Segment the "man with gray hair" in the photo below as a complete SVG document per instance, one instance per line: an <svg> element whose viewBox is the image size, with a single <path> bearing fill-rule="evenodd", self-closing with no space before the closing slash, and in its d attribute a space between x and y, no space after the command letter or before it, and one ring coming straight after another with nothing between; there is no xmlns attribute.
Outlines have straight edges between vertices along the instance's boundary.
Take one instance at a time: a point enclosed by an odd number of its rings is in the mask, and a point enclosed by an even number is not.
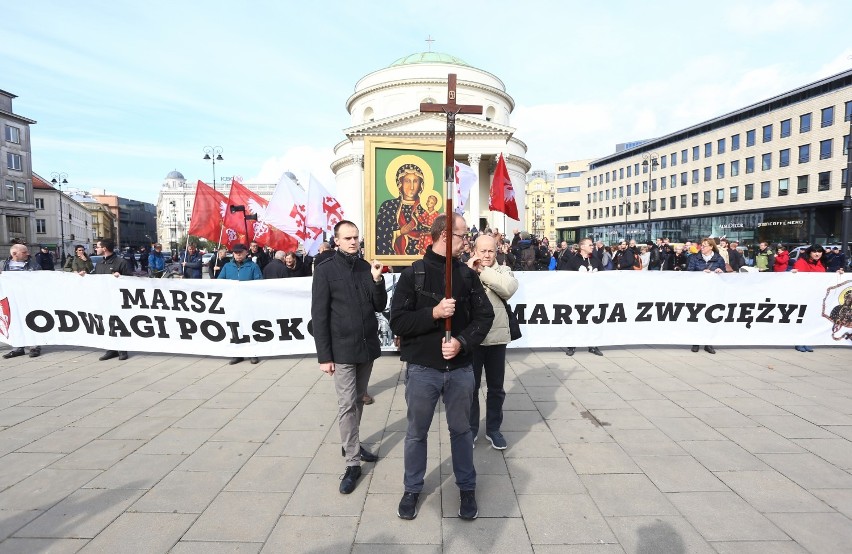
<svg viewBox="0 0 852 554"><path fill-rule="evenodd" d="M29 255L28 247L23 244L13 244L10 249L10 257L6 260L0 261L0 272L5 271L37 271L42 269L36 260ZM25 351L25 347L16 347L3 355L4 360L24 355ZM29 352L29 357L36 357L40 355L41 351L40 346L32 346Z"/></svg>
<svg viewBox="0 0 852 554"><path fill-rule="evenodd" d="M284 251L276 251L272 260L263 268L262 273L264 279L274 279L285 278L289 276L289 274L284 261L286 254Z"/></svg>

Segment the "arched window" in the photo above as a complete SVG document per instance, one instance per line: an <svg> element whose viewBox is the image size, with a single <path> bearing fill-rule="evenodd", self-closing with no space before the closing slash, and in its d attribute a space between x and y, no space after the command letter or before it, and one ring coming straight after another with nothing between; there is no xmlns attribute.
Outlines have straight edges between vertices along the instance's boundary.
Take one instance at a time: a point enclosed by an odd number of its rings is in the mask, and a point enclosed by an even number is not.
<svg viewBox="0 0 852 554"><path fill-rule="evenodd" d="M485 114L486 118L486 121L493 121L495 114L496 116L496 111L494 107L493 106L489 106L486 110Z"/></svg>
<svg viewBox="0 0 852 554"><path fill-rule="evenodd" d="M372 108L371 107L367 107L364 111L363 122L370 122L374 121L374 112Z"/></svg>

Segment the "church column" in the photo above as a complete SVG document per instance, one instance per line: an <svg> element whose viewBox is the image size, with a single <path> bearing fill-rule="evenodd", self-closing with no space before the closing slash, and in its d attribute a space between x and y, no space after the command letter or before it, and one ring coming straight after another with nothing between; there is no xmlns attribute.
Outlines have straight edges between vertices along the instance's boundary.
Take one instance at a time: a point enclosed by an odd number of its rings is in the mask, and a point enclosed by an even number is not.
<svg viewBox="0 0 852 554"><path fill-rule="evenodd" d="M364 186L364 153L359 154L352 154L351 157L352 162L355 166L354 172L355 176L354 190L357 191L354 197L357 204L357 209L356 213L349 217L350 220L359 224L359 229L364 229L365 222L363 221L364 213L364 196L366 193L366 189ZM340 199L340 191L338 191L337 199Z"/></svg>
<svg viewBox="0 0 852 554"><path fill-rule="evenodd" d="M482 184L480 180L480 164L481 154L468 154L468 164L476 175L476 186L471 190L470 195L468 209L469 217L468 226L471 227L475 225L481 232L480 223L480 216L481 194Z"/></svg>

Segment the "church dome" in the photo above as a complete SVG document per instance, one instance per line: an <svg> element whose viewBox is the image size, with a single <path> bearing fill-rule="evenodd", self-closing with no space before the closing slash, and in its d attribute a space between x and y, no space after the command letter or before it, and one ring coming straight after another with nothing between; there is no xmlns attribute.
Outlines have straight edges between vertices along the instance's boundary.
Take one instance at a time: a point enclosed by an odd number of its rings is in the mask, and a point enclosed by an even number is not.
<svg viewBox="0 0 852 554"><path fill-rule="evenodd" d="M165 179L168 179L185 180L185 178L183 174L176 170L169 172Z"/></svg>
<svg viewBox="0 0 852 554"><path fill-rule="evenodd" d="M422 52L409 55L393 62L389 67L393 67L405 65L428 63L440 63L471 67L471 66L459 58L449 54L436 52Z"/></svg>

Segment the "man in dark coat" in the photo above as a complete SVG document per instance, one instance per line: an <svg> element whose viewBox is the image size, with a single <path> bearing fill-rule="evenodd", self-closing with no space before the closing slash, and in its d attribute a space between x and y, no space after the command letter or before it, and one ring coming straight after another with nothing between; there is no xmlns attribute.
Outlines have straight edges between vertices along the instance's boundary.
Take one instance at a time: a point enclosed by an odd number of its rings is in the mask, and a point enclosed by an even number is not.
<svg viewBox="0 0 852 554"><path fill-rule="evenodd" d="M366 392L374 360L381 356L376 313L384 310L387 303L387 293L381 273L382 265L375 259L371 264L359 257L359 230L352 222L344 220L335 225L334 233L339 247L336 255L325 260L315 268L313 277L311 314L314 338L320 370L333 377L339 405L338 419L343 451L346 461L346 469L339 487L341 494L349 494L354 490L361 475L361 461L376 462L378 457L364 449L360 442L359 429L363 408L363 398Z"/></svg>
<svg viewBox="0 0 852 554"><path fill-rule="evenodd" d="M96 253L104 257L94 266L93 274L106 275L110 274L115 277L128 276L134 275L126 259L120 257L114 253L115 243L110 239L101 239L96 246ZM118 357L119 360L125 360L129 357L127 351L107 350L98 360L103 361Z"/></svg>
<svg viewBox="0 0 852 554"><path fill-rule="evenodd" d="M55 267L53 258L48 249L47 246L42 245L40 251L35 256L35 260L41 268L41 270L48 271L54 271Z"/></svg>

